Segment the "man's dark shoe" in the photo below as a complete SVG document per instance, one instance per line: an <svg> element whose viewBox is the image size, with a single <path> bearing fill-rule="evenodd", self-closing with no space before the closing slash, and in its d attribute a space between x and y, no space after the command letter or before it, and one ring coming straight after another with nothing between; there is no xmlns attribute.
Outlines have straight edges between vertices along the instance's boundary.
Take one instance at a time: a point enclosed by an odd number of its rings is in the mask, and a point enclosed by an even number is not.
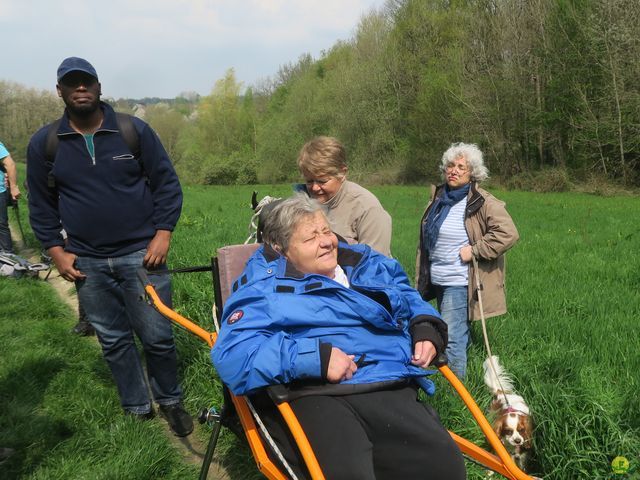
<svg viewBox="0 0 640 480"><path fill-rule="evenodd" d="M145 413L136 413L129 410L125 410L124 412L126 416L129 416L134 418L138 420L144 421L153 419L155 417L155 413L153 409L152 408L149 412Z"/></svg>
<svg viewBox="0 0 640 480"><path fill-rule="evenodd" d="M169 426L176 436L184 437L190 434L193 430L193 421L190 415L185 410L181 402L169 405L160 405L159 408L161 415L165 418L169 425Z"/></svg>
<svg viewBox="0 0 640 480"><path fill-rule="evenodd" d="M72 328L72 333L76 334L80 336L91 336L95 335L95 329L89 322L85 321L80 321Z"/></svg>

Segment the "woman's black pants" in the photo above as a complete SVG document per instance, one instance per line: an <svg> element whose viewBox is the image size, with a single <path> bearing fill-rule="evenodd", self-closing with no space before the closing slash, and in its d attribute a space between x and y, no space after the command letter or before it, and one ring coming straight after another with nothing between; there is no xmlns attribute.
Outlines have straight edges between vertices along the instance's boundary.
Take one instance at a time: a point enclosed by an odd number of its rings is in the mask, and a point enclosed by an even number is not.
<svg viewBox="0 0 640 480"><path fill-rule="evenodd" d="M290 404L306 434L327 480L343 479L348 480L449 479L453 480L466 478L464 462L459 449L441 423L434 409L418 401L416 388L405 386L400 388L353 395L337 396L314 395L293 400ZM294 442L274 404L266 396L258 395L253 401L270 433L299 478L309 478L300 454L294 446Z"/></svg>

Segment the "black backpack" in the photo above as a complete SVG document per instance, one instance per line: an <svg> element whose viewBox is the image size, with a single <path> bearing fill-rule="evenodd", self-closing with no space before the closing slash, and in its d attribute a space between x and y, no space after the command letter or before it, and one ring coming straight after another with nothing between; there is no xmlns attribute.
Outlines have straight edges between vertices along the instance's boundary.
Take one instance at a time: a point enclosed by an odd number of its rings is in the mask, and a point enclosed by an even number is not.
<svg viewBox="0 0 640 480"><path fill-rule="evenodd" d="M116 112L116 119L119 131L128 147L140 164L141 170L144 176L144 168L140 156L140 141L139 136L132 119L132 116L121 112ZM55 188L55 178L52 173L59 141L57 134L62 118L50 123L48 127L45 146L45 161L47 168L47 184L49 188Z"/></svg>

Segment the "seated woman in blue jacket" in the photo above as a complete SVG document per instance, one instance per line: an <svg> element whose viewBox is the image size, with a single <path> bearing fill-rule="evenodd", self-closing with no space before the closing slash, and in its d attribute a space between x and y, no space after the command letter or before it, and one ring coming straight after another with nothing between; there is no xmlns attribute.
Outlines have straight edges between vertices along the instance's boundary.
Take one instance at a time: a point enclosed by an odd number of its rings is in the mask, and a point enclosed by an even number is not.
<svg viewBox="0 0 640 480"><path fill-rule="evenodd" d="M418 401L416 381L429 373L425 369L438 354L445 351L447 339L446 326L434 308L413 289L399 263L376 252L366 245L348 245L339 241L331 231L322 206L305 195L297 195L278 204L270 214L263 235L265 245L253 255L226 304L220 333L212 352L213 362L223 382L236 394L249 395L286 459L300 479L309 476L276 408L266 395L264 386L284 385L291 405L305 432L327 479L465 479L465 469L461 453L431 407Z"/></svg>

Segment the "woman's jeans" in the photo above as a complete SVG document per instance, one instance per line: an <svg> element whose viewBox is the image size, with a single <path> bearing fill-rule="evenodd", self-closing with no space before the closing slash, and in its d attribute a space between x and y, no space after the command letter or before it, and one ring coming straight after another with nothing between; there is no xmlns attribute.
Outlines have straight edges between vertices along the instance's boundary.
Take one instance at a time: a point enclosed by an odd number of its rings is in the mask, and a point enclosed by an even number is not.
<svg viewBox="0 0 640 480"><path fill-rule="evenodd" d="M13 248L9 226L8 214L8 210L10 194L8 190L0 193L0 251L13 252Z"/></svg>
<svg viewBox="0 0 640 480"><path fill-rule="evenodd" d="M150 389L156 402L162 406L180 402L181 392L177 379L177 367L176 352L171 323L146 302L143 287L137 276L137 269L141 267L146 250L136 252L118 257L108 258L77 257L75 267L86 275L86 279L76 282L79 300L86 312L89 322L94 326L102 348L104 357L110 368L118 389L122 406L125 410L137 414L148 413L152 407L149 391L134 338L134 332L141 341L145 356ZM171 305L171 288L169 275L154 275L151 280L164 304Z"/></svg>
<svg viewBox="0 0 640 480"><path fill-rule="evenodd" d="M467 350L470 339L470 323L468 319L468 287L466 286L437 286L436 290L436 294L438 309L443 319L448 326L448 342L446 353L448 360L448 365L458 378L464 379L466 375L467 355Z"/></svg>

